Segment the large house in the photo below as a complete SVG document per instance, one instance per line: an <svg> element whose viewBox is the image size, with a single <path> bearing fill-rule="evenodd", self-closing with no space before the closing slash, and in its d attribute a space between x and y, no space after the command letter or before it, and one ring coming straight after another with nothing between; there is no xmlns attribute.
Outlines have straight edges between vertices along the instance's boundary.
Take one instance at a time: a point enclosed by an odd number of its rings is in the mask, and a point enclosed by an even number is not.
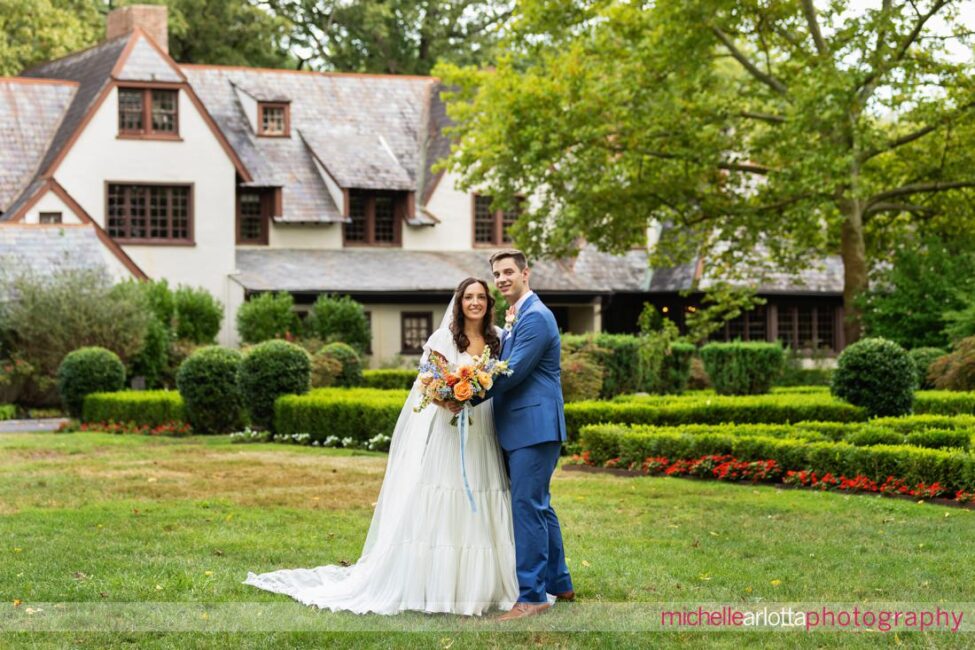
<svg viewBox="0 0 975 650"><path fill-rule="evenodd" d="M443 129L448 123L437 79L426 77L344 74L176 63L168 54L166 7L131 5L108 15L106 40L94 47L0 80L0 261L42 268L51 262L104 266L113 276L160 279L206 288L226 306L220 343L236 345L235 314L242 302L261 292L288 291L303 311L322 293L348 294L365 305L373 329L372 364L416 352L441 317L455 285L466 276L489 277L489 253L508 244L506 226L518 215L491 210L491 197L459 190L452 175L433 167L450 149ZM645 248L614 257L587 246L573 260L540 262L533 267L533 287L552 308L563 331L633 331L643 302L653 302L680 322L698 299L681 294L707 278L703 262L676 269L651 270ZM842 348L841 278L833 261L822 272L758 287L770 303L728 325L719 337L780 340L797 347Z"/></svg>

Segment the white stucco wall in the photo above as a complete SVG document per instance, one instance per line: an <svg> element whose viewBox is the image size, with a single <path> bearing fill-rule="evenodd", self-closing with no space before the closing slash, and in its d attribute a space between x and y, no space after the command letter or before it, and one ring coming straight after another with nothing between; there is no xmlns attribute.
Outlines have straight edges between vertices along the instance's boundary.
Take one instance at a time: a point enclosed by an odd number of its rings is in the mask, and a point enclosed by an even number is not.
<svg viewBox="0 0 975 650"><path fill-rule="evenodd" d="M118 138L117 90L111 93L92 118L55 173L56 179L68 192L100 225L105 226L107 182L145 182L193 185L193 245L125 245L124 249L151 279L165 278L173 285L183 284L205 288L227 307L231 304L232 289L228 275L233 272L235 263L235 168L217 139L184 91L179 92L179 141ZM218 341L230 345L235 341L234 314L228 307Z"/></svg>
<svg viewBox="0 0 975 650"><path fill-rule="evenodd" d="M413 305L391 304L370 304L364 305L365 311L371 313L372 335L372 354L369 359L369 366L376 369L385 361L390 360L401 352L402 347L401 334L401 313L406 312L432 312L433 316L432 325L435 331L444 315L447 304L419 304ZM420 359L416 357L407 357L416 363Z"/></svg>
<svg viewBox="0 0 975 650"><path fill-rule="evenodd" d="M403 248L414 250L447 250L454 251L471 249L473 237L473 201L472 194L460 191L455 187L456 176L450 173L445 173L427 204L426 208L442 222L432 227L404 227L403 238Z"/></svg>
<svg viewBox="0 0 975 650"><path fill-rule="evenodd" d="M39 200L28 211L24 217L24 223L39 224L40 212L60 212L62 215L62 224L78 224L83 223L80 217L58 196L53 192L47 190Z"/></svg>
<svg viewBox="0 0 975 650"><path fill-rule="evenodd" d="M342 249L342 224L288 224L272 223L269 232L269 247L276 248L311 249Z"/></svg>

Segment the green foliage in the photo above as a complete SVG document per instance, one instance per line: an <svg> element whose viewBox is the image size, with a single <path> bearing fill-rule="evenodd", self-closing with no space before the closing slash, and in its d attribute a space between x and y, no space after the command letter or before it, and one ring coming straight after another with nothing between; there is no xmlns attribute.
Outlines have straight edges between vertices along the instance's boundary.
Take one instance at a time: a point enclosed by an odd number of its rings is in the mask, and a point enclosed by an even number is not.
<svg viewBox="0 0 975 650"><path fill-rule="evenodd" d="M604 370L593 353L593 347L582 347L573 353L567 354L563 351L560 376L563 398L565 402L598 399L604 380Z"/></svg>
<svg viewBox="0 0 975 650"><path fill-rule="evenodd" d="M0 336L14 358L27 362L33 367L34 373L24 387L19 400L30 405L50 404L57 401L55 374L64 356L78 347L95 346L111 350L126 364L143 348L150 315L140 292L113 289L110 279L103 272L56 269L48 276L28 272L15 275L0 274L0 295L13 295L19 298L5 305Z"/></svg>
<svg viewBox="0 0 975 650"><path fill-rule="evenodd" d="M363 385L363 378L362 363L360 357L352 347L344 343L336 342L325 345L317 355L331 358L341 363L341 371L335 378L335 386L349 388Z"/></svg>
<svg viewBox="0 0 975 650"><path fill-rule="evenodd" d="M171 329L176 312L176 304L175 297L166 279L155 281L144 281L137 283L145 295L149 308L155 316L167 329Z"/></svg>
<svg viewBox="0 0 975 650"><path fill-rule="evenodd" d="M360 388L354 389L317 389L305 395L285 395L275 402L275 423L274 430L281 434L308 433L313 440L323 441L331 435L341 439L349 437L360 443L366 442L378 433L391 435L408 395L407 391L387 391Z"/></svg>
<svg viewBox="0 0 975 650"><path fill-rule="evenodd" d="M417 370L401 369L388 369L368 370L363 370L363 387L384 390L410 390L415 382L417 375Z"/></svg>
<svg viewBox="0 0 975 650"><path fill-rule="evenodd" d="M916 382L917 386L922 389L930 389L934 388L934 383L928 380L928 375L929 369L934 362L946 354L945 350L938 348L923 347L910 350L909 354L915 366L917 379Z"/></svg>
<svg viewBox="0 0 975 650"><path fill-rule="evenodd" d="M195 351L182 363L177 374L176 383L184 403L186 418L196 433L226 433L238 430L245 424L244 404L237 380L242 358L238 351L216 346L206 346Z"/></svg>
<svg viewBox="0 0 975 650"><path fill-rule="evenodd" d="M314 388L324 388L334 386L338 378L342 374L343 368L343 364L339 359L329 354L325 354L319 352L311 356L311 386Z"/></svg>
<svg viewBox="0 0 975 650"><path fill-rule="evenodd" d="M0 404L0 421L12 419L15 417L16 411L16 407L12 404Z"/></svg>
<svg viewBox="0 0 975 650"><path fill-rule="evenodd" d="M1 0L0 5L0 32L5 36L0 41L0 76L16 76L25 69L85 48L96 43L104 34L104 22L97 9L96 4L87 0Z"/></svg>
<svg viewBox="0 0 975 650"><path fill-rule="evenodd" d="M161 385L169 360L172 332L157 319L149 319L143 346L131 361L130 377L143 376L145 380L147 388L155 388Z"/></svg>
<svg viewBox="0 0 975 650"><path fill-rule="evenodd" d="M89 393L116 391L121 390L125 384L125 371L124 364L114 352L100 347L91 346L78 349L67 354L59 366L57 373L58 390L66 410L73 418L81 415L85 398Z"/></svg>
<svg viewBox="0 0 975 650"><path fill-rule="evenodd" d="M971 446L972 436L972 430L960 431L938 430L924 430L910 433L906 437L906 444L920 447L936 449L948 448L968 450Z"/></svg>
<svg viewBox="0 0 975 650"><path fill-rule="evenodd" d="M946 325L944 332L953 345L966 338L975 336L975 297L969 296L967 298L968 302L964 308L944 313Z"/></svg>
<svg viewBox="0 0 975 650"><path fill-rule="evenodd" d="M573 438L584 425L602 423L623 423L665 425L734 423L778 424L807 421L852 422L865 420L867 416L864 410L833 398L827 394L775 394L771 395L741 396L689 395L678 397L635 397L620 401L586 401L565 404L565 416L569 435Z"/></svg>
<svg viewBox="0 0 975 650"><path fill-rule="evenodd" d="M807 368L803 364L804 355L791 348L786 351L786 355L780 375L774 380L773 385L779 387L821 386L828 387L831 382L833 369L822 364L824 360L815 351L812 358L817 367Z"/></svg>
<svg viewBox="0 0 975 650"><path fill-rule="evenodd" d="M864 328L870 336L886 338L906 348L946 347L948 340L945 329L948 324L947 313L963 309L966 305L966 296L975 295L975 257L968 253L960 254L936 239L931 238L920 244L910 241L897 249L891 265L883 267L872 280L872 288L861 297L864 313Z"/></svg>
<svg viewBox="0 0 975 650"><path fill-rule="evenodd" d="M81 419L85 422L96 422L100 423L111 422L153 426L186 421L183 399L177 391L163 390L151 391L125 391L89 394L85 399Z"/></svg>
<svg viewBox="0 0 975 650"><path fill-rule="evenodd" d="M843 257L847 295L852 297L867 288L867 270L879 252L867 246L892 226L971 231L974 213L962 203L971 184L972 150L953 145L970 132L975 107L966 94L973 74L967 64L952 59L940 35L967 30L950 3L934 3L922 19L904 3L884 3L865 11L846 0L824 3L776 3L685 0L580 3L522 0L501 47L505 53L489 71L442 64L434 71L452 91L447 99L453 137L464 146L454 148L446 166L458 174L461 188L478 187L501 203L512 203L518 195L537 197L510 230L517 244L531 256L573 254L580 240L618 254L645 243L649 220L674 225L664 230L654 252L655 268L706 256L711 276L755 283L760 275L755 267L794 270L839 250ZM845 310L855 331L859 309L850 301Z"/></svg>
<svg viewBox="0 0 975 650"><path fill-rule="evenodd" d="M298 331L298 318L294 311L294 301L292 295L286 292L271 293L263 293L240 306L237 313L237 330L242 341L246 343L258 343L269 339L284 338L288 335L295 335Z"/></svg>
<svg viewBox="0 0 975 650"><path fill-rule="evenodd" d="M916 384L916 366L906 351L894 342L878 338L868 338L857 342L847 347L838 358L837 367L832 379L831 392L836 396L864 409L872 416L894 416L909 413L912 409Z"/></svg>
<svg viewBox="0 0 975 650"><path fill-rule="evenodd" d="M491 294L495 301L494 310L494 324L499 327L504 328L505 326L505 318L506 312L509 306L502 293L491 283L490 288Z"/></svg>
<svg viewBox="0 0 975 650"><path fill-rule="evenodd" d="M305 325L309 333L326 342L341 342L353 347L360 355L368 348L371 340L371 331L362 305L347 296L333 296L321 295L312 307Z"/></svg>
<svg viewBox="0 0 975 650"><path fill-rule="evenodd" d="M692 435L678 431L633 429L618 425L598 425L585 428L581 434L581 445L597 465L618 457L622 466L641 462L648 457L665 457L671 459L691 459L712 454L731 454L739 460L775 460L782 470L811 470L820 475L827 474L851 477L861 474L881 484L891 475L910 484L938 482L950 491L975 488L975 457L963 450L934 450L905 445L854 446L844 442L811 442L803 439L756 436L738 436L717 430L707 435Z"/></svg>
<svg viewBox="0 0 975 650"><path fill-rule="evenodd" d="M647 379L642 371L641 342L638 337L620 334L587 334L583 335L562 335L562 348L570 355L584 349L590 357L597 362L604 372L600 396L606 398L621 394L644 391Z"/></svg>
<svg viewBox="0 0 975 650"><path fill-rule="evenodd" d="M280 340L269 340L255 346L248 351L241 364L238 379L241 393L253 421L257 425L268 428L273 424L275 400L282 395L307 393L310 387L311 362L307 352L295 344Z"/></svg>
<svg viewBox="0 0 975 650"><path fill-rule="evenodd" d="M975 390L975 337L969 337L957 343L954 350L950 354L937 358L929 367L928 378L937 389L964 391Z"/></svg>
<svg viewBox="0 0 975 650"><path fill-rule="evenodd" d="M174 295L175 306L174 329L177 338L190 341L197 344L212 344L219 332L224 310L222 305L205 289L179 286Z"/></svg>
<svg viewBox="0 0 975 650"><path fill-rule="evenodd" d="M780 343L748 342L732 342L730 343L711 343L701 348L700 353L706 370L717 393L724 395L748 395L768 393L773 382L782 370L784 353Z"/></svg>
<svg viewBox="0 0 975 650"><path fill-rule="evenodd" d="M845 440L850 444L857 446L890 445L896 445L905 444L905 435L891 430L875 427L866 427L846 437Z"/></svg>
<svg viewBox="0 0 975 650"><path fill-rule="evenodd" d="M934 390L932 391L920 391L915 394L914 413L921 414L942 415L947 416L963 414L975 414L975 392L961 392L942 390Z"/></svg>
<svg viewBox="0 0 975 650"><path fill-rule="evenodd" d="M733 286L725 282L720 282L708 288L702 299L702 308L692 311L686 315L686 322L687 330L686 339L695 342L705 341L728 321L736 318L758 306L766 304L766 300L756 296L754 290Z"/></svg>
<svg viewBox="0 0 975 650"><path fill-rule="evenodd" d="M301 61L323 69L356 72L427 75L437 61L451 61L463 64L487 64L501 30L511 15L508 3L495 0L389 0L382 2L346 2L338 0L325 0L321 2L295 2L291 0L268 0L267 4L274 14L288 20L294 27L288 38L297 50L308 55Z"/></svg>
<svg viewBox="0 0 975 650"><path fill-rule="evenodd" d="M665 356L659 372L659 381L655 387L657 392L678 394L682 393L687 389L690 382L692 361L697 351L696 346L686 343L674 343L670 347L668 352Z"/></svg>

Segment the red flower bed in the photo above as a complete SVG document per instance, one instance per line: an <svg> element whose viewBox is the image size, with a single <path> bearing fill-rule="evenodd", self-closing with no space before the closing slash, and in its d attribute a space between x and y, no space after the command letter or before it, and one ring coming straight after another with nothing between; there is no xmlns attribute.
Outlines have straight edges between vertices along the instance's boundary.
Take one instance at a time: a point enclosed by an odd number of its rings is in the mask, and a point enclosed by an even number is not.
<svg viewBox="0 0 975 650"><path fill-rule="evenodd" d="M161 424L154 427L149 425L132 422L123 423L113 422L91 422L81 424L79 430L83 432L91 431L118 434L137 434L157 436L187 436L192 434L192 430L189 424L181 422L170 422Z"/></svg>
<svg viewBox="0 0 975 650"><path fill-rule="evenodd" d="M672 461L664 457L648 457L641 463L631 463L627 469L648 475L687 476L734 481L769 482L779 482L790 486L826 490L904 495L923 498L941 497L947 494L946 488L937 482L926 484L921 482L911 487L903 480L889 475L881 485L864 475L849 477L827 473L820 475L810 470L784 470L773 460L743 461L728 455L708 455L693 459L676 459ZM592 466L596 466L587 450L571 457L566 463ZM959 503L975 503L975 492L959 491L953 496ZM620 458L614 458L605 462L603 468L619 468Z"/></svg>

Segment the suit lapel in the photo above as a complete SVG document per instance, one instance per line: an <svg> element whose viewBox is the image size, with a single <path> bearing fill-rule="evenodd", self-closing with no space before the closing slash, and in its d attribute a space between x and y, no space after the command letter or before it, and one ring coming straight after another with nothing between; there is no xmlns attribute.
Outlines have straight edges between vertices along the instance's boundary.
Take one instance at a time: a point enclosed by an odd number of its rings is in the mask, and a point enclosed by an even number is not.
<svg viewBox="0 0 975 650"><path fill-rule="evenodd" d="M502 360L506 358L505 355L514 339L522 316L526 314L528 310L538 299L537 294L533 293L524 302L518 312L518 316L516 316L516 320L510 331L507 332L502 341L501 358Z"/></svg>

